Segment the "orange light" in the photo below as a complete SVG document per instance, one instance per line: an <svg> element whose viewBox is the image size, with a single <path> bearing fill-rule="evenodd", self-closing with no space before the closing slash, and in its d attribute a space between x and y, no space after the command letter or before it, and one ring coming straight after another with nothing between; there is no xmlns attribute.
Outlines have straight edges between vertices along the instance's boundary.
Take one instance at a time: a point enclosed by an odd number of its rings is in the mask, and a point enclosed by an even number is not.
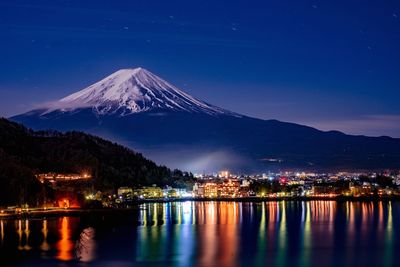
<svg viewBox="0 0 400 267"><path fill-rule="evenodd" d="M60 241L57 244L57 248L59 251L57 257L60 260L64 261L68 261L72 259L73 258L72 251L72 250L74 246L72 241L70 240L71 234L69 227L69 218L65 217L62 218L60 233L61 237Z"/></svg>

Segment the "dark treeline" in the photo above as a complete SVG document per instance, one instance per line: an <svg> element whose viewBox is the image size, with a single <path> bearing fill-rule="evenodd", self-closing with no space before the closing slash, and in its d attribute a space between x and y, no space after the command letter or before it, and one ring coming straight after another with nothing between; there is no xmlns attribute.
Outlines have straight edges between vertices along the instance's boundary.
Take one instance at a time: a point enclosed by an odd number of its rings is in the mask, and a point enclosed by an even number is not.
<svg viewBox="0 0 400 267"><path fill-rule="evenodd" d="M140 154L122 146L91 135L80 132L72 132L62 133L54 131L33 131L13 122L0 118L0 206L27 203L35 204L38 194L44 189L34 176L38 173L54 172L77 173L89 172L93 177L92 182L93 188L100 190L114 190L121 186L128 186L135 187L154 184L161 186L169 184L173 186L184 187L193 180L192 174L176 170L172 171L166 167L157 165Z"/></svg>

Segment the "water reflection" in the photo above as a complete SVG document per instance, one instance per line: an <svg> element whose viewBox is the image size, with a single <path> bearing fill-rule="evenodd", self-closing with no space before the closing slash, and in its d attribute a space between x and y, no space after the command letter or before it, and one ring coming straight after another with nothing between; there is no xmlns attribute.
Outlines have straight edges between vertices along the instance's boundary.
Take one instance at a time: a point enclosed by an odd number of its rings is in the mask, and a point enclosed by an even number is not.
<svg viewBox="0 0 400 267"><path fill-rule="evenodd" d="M202 215L199 218L200 227L198 227L199 232L197 238L199 239L198 244L199 245L198 252L199 253L198 260L200 263L206 266L210 266L214 263L214 259L216 255L217 251L217 226L216 222L217 216L217 208L215 203L211 202L209 203L203 203L200 207L201 213L198 215Z"/></svg>
<svg viewBox="0 0 400 267"><path fill-rule="evenodd" d="M22 221L20 220L17 221L18 229L17 227L18 241L18 250L23 250L24 246L22 244L23 231L22 228Z"/></svg>
<svg viewBox="0 0 400 267"><path fill-rule="evenodd" d="M386 229L385 238L386 241L385 244L384 266L393 266L392 262L393 260L393 225L392 206L392 202L388 203L388 216Z"/></svg>
<svg viewBox="0 0 400 267"><path fill-rule="evenodd" d="M302 205L302 227L301 236L300 240L301 242L300 246L303 248L299 258L299 262L300 262L299 266L309 266L310 262L311 252L312 241L311 236L311 211L310 202L303 202Z"/></svg>
<svg viewBox="0 0 400 267"><path fill-rule="evenodd" d="M96 243L94 239L95 235L95 229L91 227L90 227L83 229L76 244L76 255L78 260L82 262L89 262L93 261L96 257Z"/></svg>
<svg viewBox="0 0 400 267"><path fill-rule="evenodd" d="M39 250L42 260L70 261L78 259L85 262L117 261L121 258L136 265L167 266L337 266L375 265L390 266L396 264L395 257L400 245L396 238L396 230L400 225L400 203L384 202L348 202L320 201L298 202L287 201L254 203L222 202L188 202L140 204L128 217L123 216L118 219L113 216L94 218L86 221L82 218L66 217L42 220L0 220L0 229L2 248L12 249L24 256Z"/></svg>
<svg viewBox="0 0 400 267"><path fill-rule="evenodd" d="M137 257L137 261L141 262L146 260L157 261L162 261L165 257L165 253L168 246L167 240L168 238L167 233L165 227L160 227L170 220L169 216L171 207L167 205L157 204L144 204L140 206L140 220L144 226L139 227L138 235L138 240L142 240L144 244L137 244L137 252L136 250ZM158 219L161 214L161 220ZM160 208L162 212L159 214Z"/></svg>
<svg viewBox="0 0 400 267"><path fill-rule="evenodd" d="M30 233L29 224L29 220L25 220L25 232L24 230L26 240L25 243L24 249L26 250L30 250L32 248L29 244L29 237Z"/></svg>
<svg viewBox="0 0 400 267"><path fill-rule="evenodd" d="M175 238L176 242L174 245L175 249L174 250L178 252L174 259L179 263L179 266L190 266L192 254L195 245L193 233L194 231L194 214L193 210L194 210L192 202L184 202L181 207L182 209L181 213L182 215L182 226L176 225L175 228L175 234L176 232Z"/></svg>
<svg viewBox="0 0 400 267"><path fill-rule="evenodd" d="M43 241L40 247L42 251L48 251L50 248L50 246L47 240L48 233L48 229L47 226L48 222L47 219L44 219L42 223L42 227Z"/></svg>
<svg viewBox="0 0 400 267"><path fill-rule="evenodd" d="M57 245L58 252L56 258L62 261L68 261L73 259L73 250L74 244L72 240L71 239L71 230L69 226L69 224L70 218L64 216L61 220L59 233L60 231L60 239L57 244L56 247Z"/></svg>
<svg viewBox="0 0 400 267"><path fill-rule="evenodd" d="M222 203L218 205L219 213L219 224L217 219L215 223L219 225L218 229L219 235L218 245L219 245L217 249L218 253L218 259L220 262L219 266L233 266L236 261L237 252L238 248L238 236L237 232L238 222L238 216L237 209L238 203Z"/></svg>
<svg viewBox="0 0 400 267"><path fill-rule="evenodd" d="M247 261L259 266L268 263L275 266L286 266L290 265L307 266L315 264L328 264L339 260L345 266L358 260L356 249L360 242L371 242L370 238L372 227L385 228L384 247L381 251L385 251L389 266L393 257L393 234L392 226L393 222L391 204L354 202L340 203L333 201L316 201L295 203L282 201L256 204L228 202L192 202L165 204L167 214L165 223L158 223L149 228L144 223L138 230L139 235L136 245L138 249L137 260L141 262L147 262L151 261L160 262L174 255L173 259L178 263L188 263L190 257L196 259L197 264L204 266L214 265L223 266L238 266L243 259L239 257L244 253L249 253L247 246L252 246L254 257L250 257ZM162 204L147 204L142 207L140 214L140 221L146 221L146 217L151 216L155 219L159 217L156 213L155 205ZM291 229L298 218L300 230L296 232ZM255 242L254 246L244 242L247 240ZM170 244L169 249L163 249L165 243ZM256 234L252 229L256 224L257 228ZM335 250L337 246L341 247L339 252ZM384 221L387 221L386 226L382 226ZM296 257L289 257L295 253ZM318 253L313 252L318 248ZM340 259L335 257L340 254ZM343 213L344 217L339 216Z"/></svg>
<svg viewBox="0 0 400 267"><path fill-rule="evenodd" d="M4 221L2 220L0 220L0 231L1 241L1 245L3 245L4 241Z"/></svg>
<svg viewBox="0 0 400 267"><path fill-rule="evenodd" d="M266 203L262 203L261 206L261 216L260 223L258 231L258 237L257 241L258 241L257 247L256 260L257 265L260 265L264 262L265 258L266 242ZM242 211L242 209L239 210Z"/></svg>
<svg viewBox="0 0 400 267"><path fill-rule="evenodd" d="M286 202L282 201L278 207L278 211L281 215L280 219L278 237L278 249L277 262L277 266L285 266L286 262L287 246L287 242L288 236L286 224Z"/></svg>

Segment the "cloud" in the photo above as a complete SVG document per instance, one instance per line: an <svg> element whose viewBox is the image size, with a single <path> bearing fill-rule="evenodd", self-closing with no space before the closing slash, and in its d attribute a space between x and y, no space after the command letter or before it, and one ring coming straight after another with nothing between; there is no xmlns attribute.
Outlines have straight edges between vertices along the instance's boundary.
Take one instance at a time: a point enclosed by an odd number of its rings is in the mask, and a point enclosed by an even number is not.
<svg viewBox="0 0 400 267"><path fill-rule="evenodd" d="M328 120L318 121L306 121L302 123L312 126L322 130L339 130L349 134L363 135L374 136L381 136L385 135L393 137L400 137L400 115L384 114L379 114L375 115L366 115L358 117L353 117L345 119Z"/></svg>
<svg viewBox="0 0 400 267"><path fill-rule="evenodd" d="M136 151L143 153L147 157L153 160L159 164L165 165L171 168L177 168L197 173L210 173L222 170L227 170L235 172L245 170L250 172L264 166L262 162L256 163L252 160L237 152L230 148L217 148L207 147L207 145L189 146L173 144L155 148L144 148L135 144L125 142L124 144L130 147L134 147Z"/></svg>
<svg viewBox="0 0 400 267"><path fill-rule="evenodd" d="M84 108L92 107L93 106L87 103L78 103L78 105L75 101L74 103L61 101L50 101L44 103L38 104L34 104L33 106L33 110L43 110L45 111L41 114L43 115L51 112L55 110L60 110L65 111L77 109Z"/></svg>

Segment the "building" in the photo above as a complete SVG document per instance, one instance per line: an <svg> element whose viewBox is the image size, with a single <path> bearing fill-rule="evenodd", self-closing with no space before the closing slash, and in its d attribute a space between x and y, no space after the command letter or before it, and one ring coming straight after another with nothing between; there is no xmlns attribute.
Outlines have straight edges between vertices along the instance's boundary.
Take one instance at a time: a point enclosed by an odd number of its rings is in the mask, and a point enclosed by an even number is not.
<svg viewBox="0 0 400 267"><path fill-rule="evenodd" d="M243 179L242 181L242 185L240 186L244 187L248 187L252 184L251 183L249 179Z"/></svg>
<svg viewBox="0 0 400 267"><path fill-rule="evenodd" d="M200 183L196 183L193 188L193 196L203 198L215 198L219 197L224 198L232 198L237 197L248 196L248 187L244 186L245 187L241 186L239 180L229 179L221 182L220 181L216 182L215 181L211 182Z"/></svg>
<svg viewBox="0 0 400 267"><path fill-rule="evenodd" d="M118 196L126 196L133 195L133 189L129 187L122 187L118 188L117 192Z"/></svg>
<svg viewBox="0 0 400 267"><path fill-rule="evenodd" d="M221 184L219 184L218 189L218 196L221 197L225 198L234 197L239 197L240 183L239 181L235 180L226 180Z"/></svg>
<svg viewBox="0 0 400 267"><path fill-rule="evenodd" d="M180 188L174 188L170 186L166 186L163 190L163 197L174 198L191 197L191 194L188 193L186 189Z"/></svg>
<svg viewBox="0 0 400 267"><path fill-rule="evenodd" d="M54 192L54 199L52 198L51 200L54 206L62 208L76 208L81 207L85 200L84 193L88 187L88 181L93 177L88 173L77 174L75 173L56 173L52 172L50 173L45 173L37 174L36 177L40 182L50 185Z"/></svg>
<svg viewBox="0 0 400 267"><path fill-rule="evenodd" d="M133 192L133 195L137 197L142 199L161 198L163 197L163 192L162 188L155 186L157 185L151 185L153 186L148 186L137 189L136 188Z"/></svg>
<svg viewBox="0 0 400 267"><path fill-rule="evenodd" d="M195 183L195 185L193 187L193 194L195 197L204 198L214 198L218 196L218 184L214 182L206 182L204 183Z"/></svg>
<svg viewBox="0 0 400 267"><path fill-rule="evenodd" d="M86 173L81 174L71 173L56 173L50 172L52 173L47 173L37 174L36 177L41 183L48 182L52 183L59 182L81 181L87 180L92 178L90 174Z"/></svg>
<svg viewBox="0 0 400 267"><path fill-rule="evenodd" d="M218 196L218 187L217 183L212 182L208 182L204 184L204 197L209 198L214 198Z"/></svg>
<svg viewBox="0 0 400 267"><path fill-rule="evenodd" d="M349 187L350 191L350 194L353 196L367 196L373 194L372 188L371 184L367 183L363 183L363 185L354 185L354 183L350 183Z"/></svg>
<svg viewBox="0 0 400 267"><path fill-rule="evenodd" d="M221 178L229 178L230 174L229 175L229 171L223 171L219 172L218 176Z"/></svg>
<svg viewBox="0 0 400 267"><path fill-rule="evenodd" d="M193 187L193 196L196 197L200 197L200 198L204 197L205 191L205 189L204 184L199 183L195 183Z"/></svg>

